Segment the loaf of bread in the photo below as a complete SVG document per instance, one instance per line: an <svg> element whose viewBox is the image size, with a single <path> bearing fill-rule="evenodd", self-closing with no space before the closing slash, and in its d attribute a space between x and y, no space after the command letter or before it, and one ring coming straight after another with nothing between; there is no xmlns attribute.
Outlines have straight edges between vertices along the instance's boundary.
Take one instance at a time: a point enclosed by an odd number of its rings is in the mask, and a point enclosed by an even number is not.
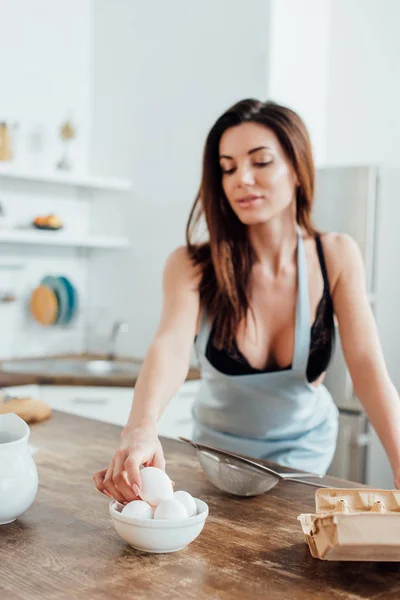
<svg viewBox="0 0 400 600"><path fill-rule="evenodd" d="M26 423L31 423L43 421L50 417L51 413L51 407L41 400L28 397L18 397L7 400L0 401L0 414L10 413L14 413L21 417Z"/></svg>

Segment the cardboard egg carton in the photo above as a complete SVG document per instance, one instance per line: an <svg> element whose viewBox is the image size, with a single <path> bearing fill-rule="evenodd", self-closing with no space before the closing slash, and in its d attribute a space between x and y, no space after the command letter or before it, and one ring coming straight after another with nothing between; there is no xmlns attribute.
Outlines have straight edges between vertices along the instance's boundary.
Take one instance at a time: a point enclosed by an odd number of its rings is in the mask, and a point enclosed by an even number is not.
<svg viewBox="0 0 400 600"><path fill-rule="evenodd" d="M315 494L316 510L315 514L301 514L298 518L301 524L306 541L314 558L333 561L400 561L400 490L383 490L363 488L353 489L317 489Z"/></svg>

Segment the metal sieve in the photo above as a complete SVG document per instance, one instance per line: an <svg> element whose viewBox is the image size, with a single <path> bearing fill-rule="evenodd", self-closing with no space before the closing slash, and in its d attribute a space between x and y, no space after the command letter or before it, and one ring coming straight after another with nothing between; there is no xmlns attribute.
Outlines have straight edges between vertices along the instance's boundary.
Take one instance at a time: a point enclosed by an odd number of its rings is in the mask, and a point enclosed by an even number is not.
<svg viewBox="0 0 400 600"><path fill-rule="evenodd" d="M225 450L198 443L180 436L179 439L195 448L202 468L209 481L219 489L230 494L249 497L265 493L277 485L281 481L286 480L319 488L329 488L330 486L316 482L302 480L308 478L320 479L322 475L307 473L280 473L255 460L241 456Z"/></svg>

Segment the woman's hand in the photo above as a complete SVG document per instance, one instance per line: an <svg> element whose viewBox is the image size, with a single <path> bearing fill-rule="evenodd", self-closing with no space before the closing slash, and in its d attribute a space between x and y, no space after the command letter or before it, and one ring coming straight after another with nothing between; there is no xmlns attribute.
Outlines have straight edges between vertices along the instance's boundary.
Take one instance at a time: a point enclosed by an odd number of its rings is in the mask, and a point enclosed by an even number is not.
<svg viewBox="0 0 400 600"><path fill-rule="evenodd" d="M158 438L156 428L152 426L147 425L137 427L133 430L122 433L122 441L120 447L115 453L107 468L96 472L93 477L96 486L99 491L121 503L126 503L139 498L141 484L140 469L141 465L152 466L165 470L165 461L161 444Z"/></svg>

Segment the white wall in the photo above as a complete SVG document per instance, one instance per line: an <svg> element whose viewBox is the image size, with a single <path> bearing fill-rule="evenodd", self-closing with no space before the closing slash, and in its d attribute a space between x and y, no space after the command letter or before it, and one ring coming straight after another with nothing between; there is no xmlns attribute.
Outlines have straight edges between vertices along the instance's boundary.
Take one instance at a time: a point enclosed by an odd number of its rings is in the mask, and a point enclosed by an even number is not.
<svg viewBox="0 0 400 600"><path fill-rule="evenodd" d="M61 150L58 134L59 125L70 114L77 126L79 135L74 143L74 153L76 169L85 171L88 163L88 141L90 130L91 27L90 14L92 0L70 0L66 2L47 0L14 0L10 2L2 0L0 4L1 33L0 38L0 119L17 120L20 124L18 140L18 162L33 163L41 167L52 167L59 157ZM43 156L35 158L30 152L31 136L38 128L43 134Z"/></svg>
<svg viewBox="0 0 400 600"><path fill-rule="evenodd" d="M91 0L70 0L66 2L47 0L15 0L8 2L3 0L0 4L0 120L9 119L19 122L15 162L20 166L46 170L52 169L60 156L61 148L58 136L58 127L70 111L78 129L78 136L73 148L73 157L76 170L83 171L87 168L89 147L91 86ZM53 327L45 329L34 322L28 311L30 293L45 274L67 275L78 288L81 306L86 305L86 258L74 250L0 245L0 289L12 291L18 296L15 304L0 304L0 357L38 355L80 350L82 344L83 322L81 318L68 328ZM70 231L88 231L90 226L89 207L75 191L57 186L13 182L0 179L0 202L12 224L28 224L36 214L55 212L59 214ZM32 134L38 129L43 135L43 148L41 154L32 152Z"/></svg>
<svg viewBox="0 0 400 600"><path fill-rule="evenodd" d="M111 257L94 258L91 271L94 301L112 305L114 317L125 317L131 323L131 333L123 338L119 347L123 353L143 356L150 342L158 320L161 306L161 274L166 257L173 248L183 243L186 220L200 180L201 155L206 134L218 116L233 103L245 97L266 98L268 70L269 3L262 0L251 0L244 11L242 0L177 0L153 3L135 3L125 0L114 3L101 0L95 3L94 28L94 115L93 170L102 172L111 169L133 177L134 191L128 203L127 226L133 247L116 265ZM102 278L107 280L108 288L105 294ZM102 123L102 146L98 138ZM112 94L109 100L104 97L107 90Z"/></svg>
<svg viewBox="0 0 400 600"><path fill-rule="evenodd" d="M329 57L331 30L330 32L331 0L271 0L271 17L269 47L269 69L268 94L269 98L292 108L304 119L310 134L316 164L324 163L326 159L326 108L329 73L327 68Z"/></svg>
<svg viewBox="0 0 400 600"><path fill-rule="evenodd" d="M319 0L271 0L270 79L268 85L269 96L295 109L304 119L310 131L317 165L376 164L399 165L400 123L398 108L400 104L400 38L398 34L398 23L400 19L400 3L396 0Z"/></svg>
<svg viewBox="0 0 400 600"><path fill-rule="evenodd" d="M332 3L331 20L331 42L329 68L329 88L327 108L326 149L326 159L328 164L355 164L382 163L388 165L400 165L400 120L399 116L400 96L400 37L398 33L398 25L400 21L400 3L396 0L336 0Z"/></svg>

